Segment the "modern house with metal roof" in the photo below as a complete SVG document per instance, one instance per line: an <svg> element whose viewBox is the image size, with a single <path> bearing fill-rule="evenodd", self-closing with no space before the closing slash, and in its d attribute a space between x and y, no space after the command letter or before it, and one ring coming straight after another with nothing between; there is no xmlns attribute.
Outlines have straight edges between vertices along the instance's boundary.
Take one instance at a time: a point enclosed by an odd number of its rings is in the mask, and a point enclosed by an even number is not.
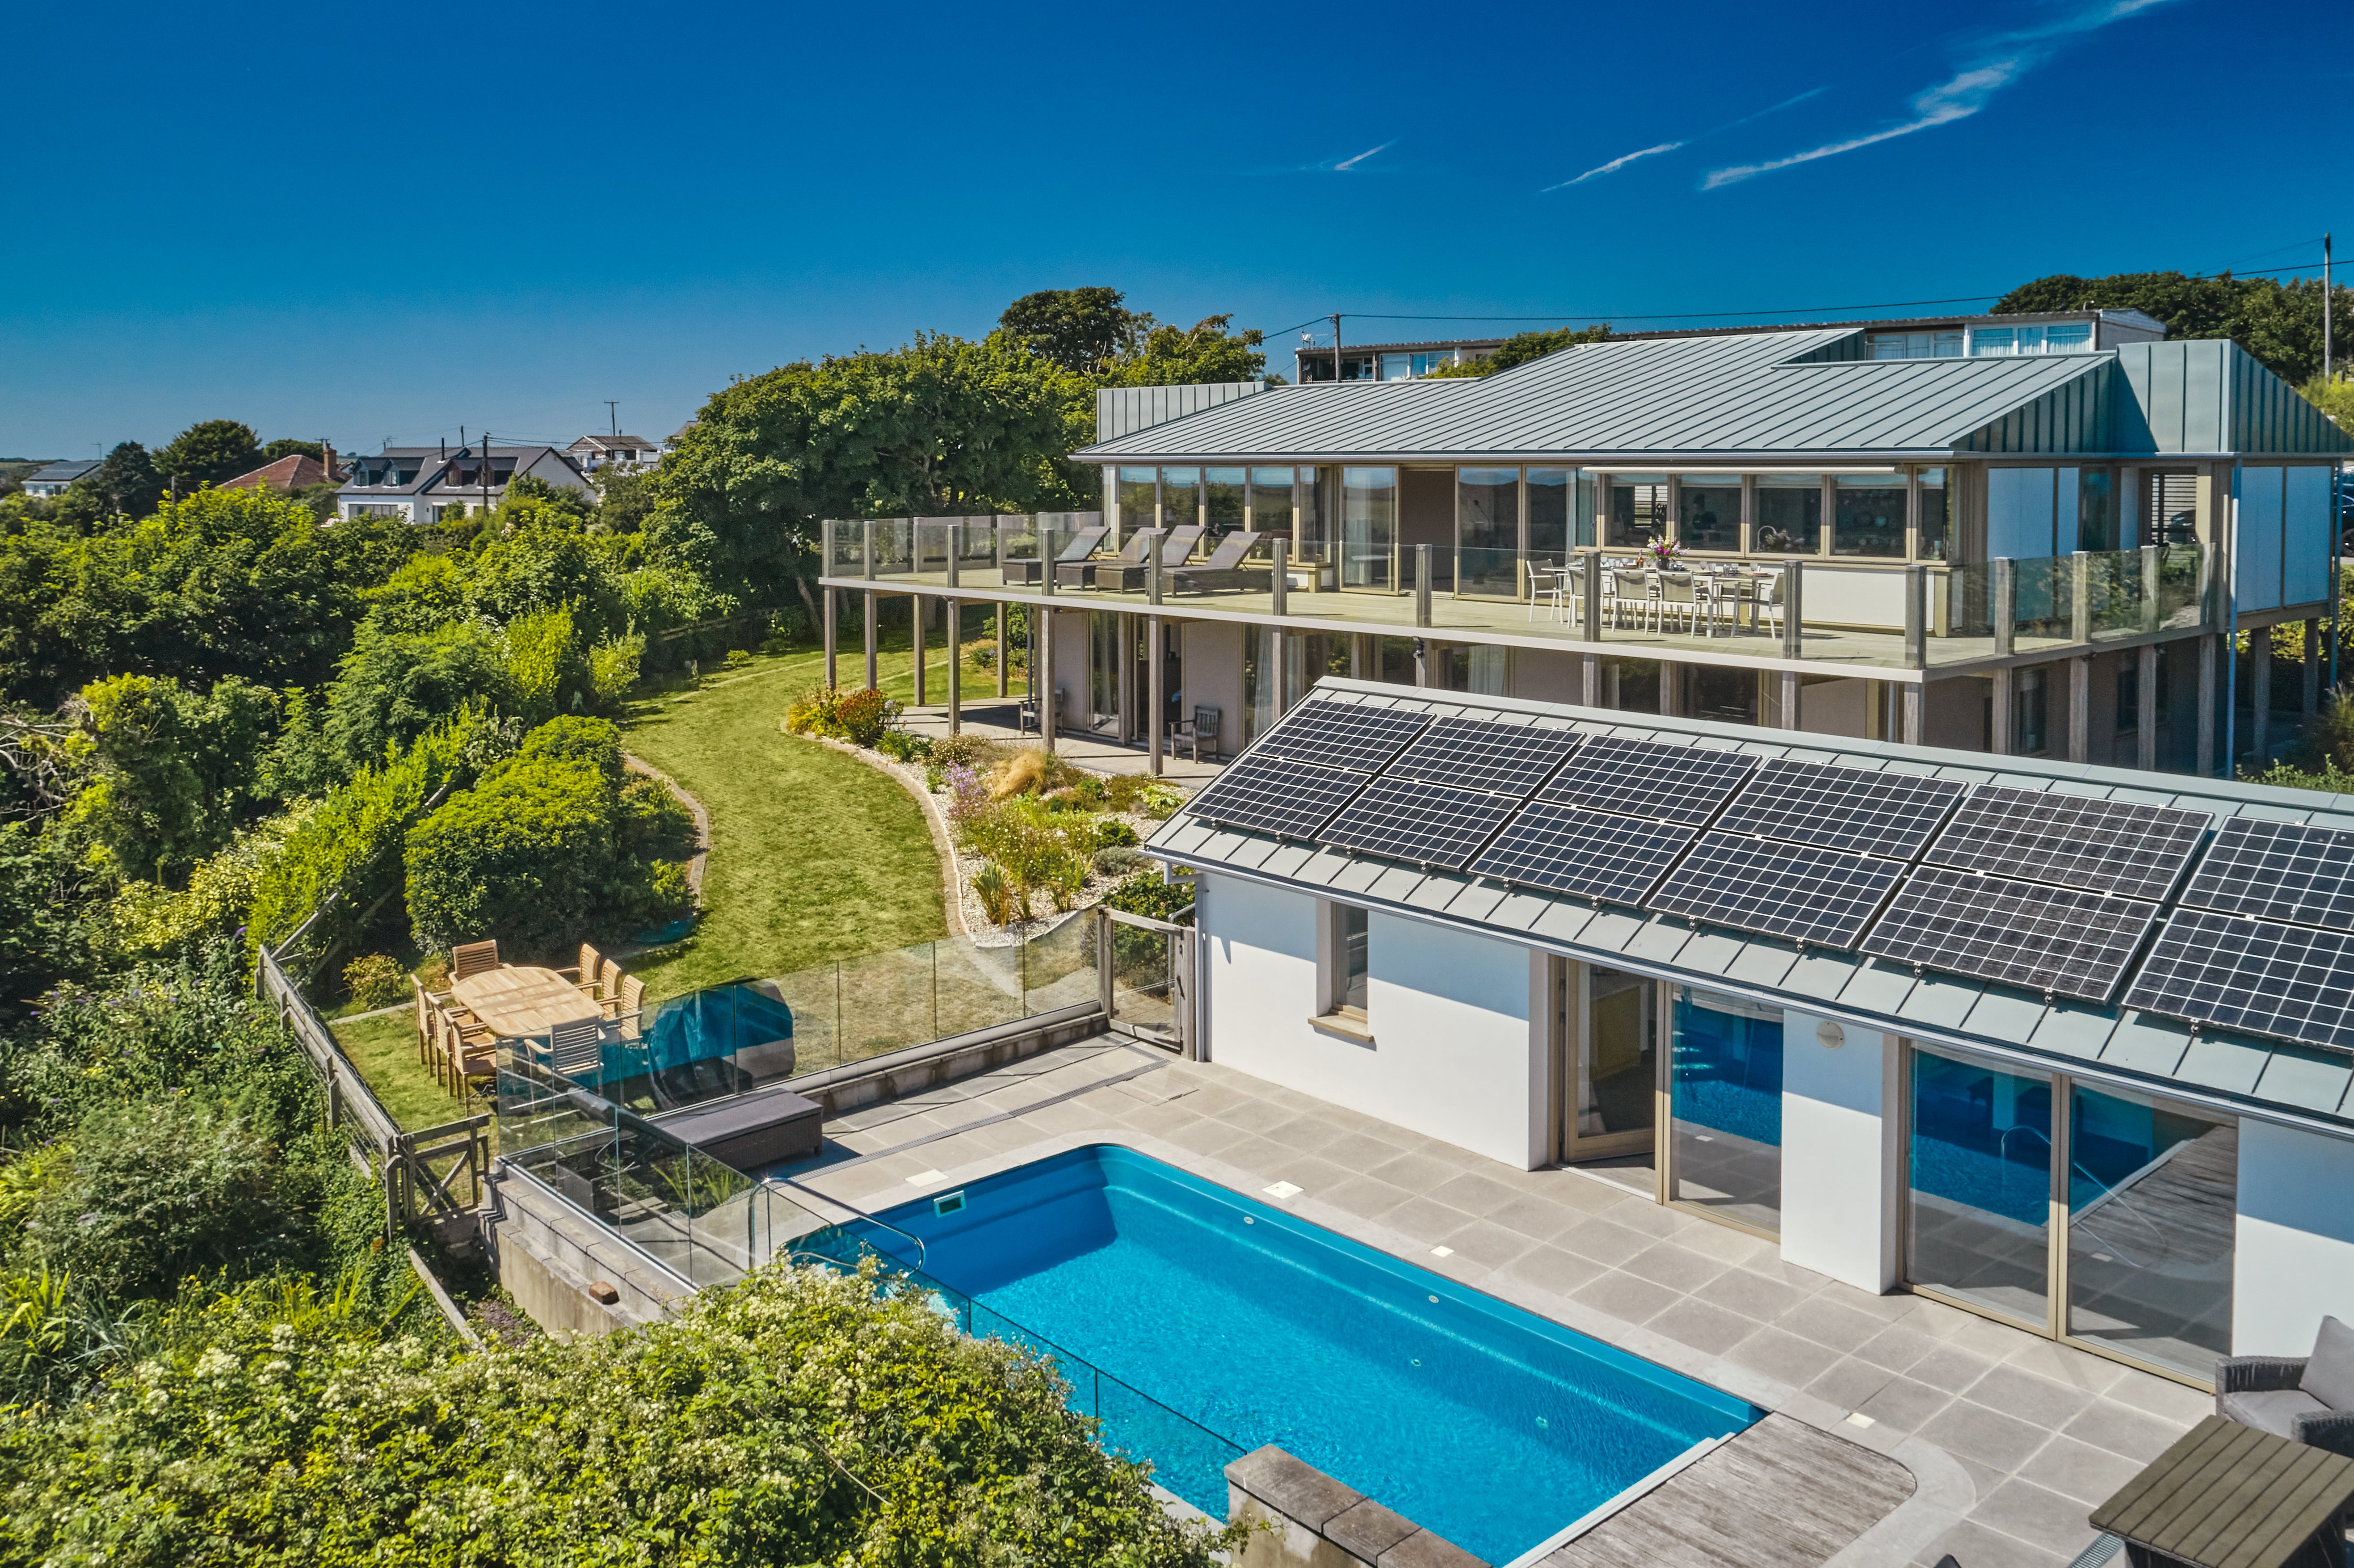
<svg viewBox="0 0 2354 1568"><path fill-rule="evenodd" d="M1110 389L1098 394L1098 440L1074 458L1102 471L1101 513L1039 517L853 520L829 524L822 582L831 590L1026 605L1036 632L1041 726L1134 743L1158 758L1170 733L1205 730L1204 748L1233 755L1323 674L1990 753L2213 775L2278 749L2334 680L2317 632L2336 572L2331 495L2352 440L2231 342L2158 340L2154 323L2093 311L2077 319L1967 320L1947 353L1936 322L1681 334L1582 344L1483 378Z"/></svg>
<svg viewBox="0 0 2354 1568"><path fill-rule="evenodd" d="M74 482L101 467L101 460L77 460L50 463L29 475L23 482L24 493L36 497L51 498L62 494Z"/></svg>
<svg viewBox="0 0 2354 1568"><path fill-rule="evenodd" d="M545 445L504 447L386 447L378 454L351 457L347 462L349 476L337 494L338 514L347 519L364 516L397 516L420 525L500 503L509 483L519 474L530 474L557 487L585 490L589 485L586 475L562 450Z"/></svg>
<svg viewBox="0 0 2354 1568"><path fill-rule="evenodd" d="M1776 1242L1784 1260L1874 1293L1904 1287L2196 1383L2227 1353L2300 1354L2354 1284L2354 798L1661 716L1331 679L1260 738L1151 839L1147 852L1193 875L1200 961L1193 1050L1211 1061L1521 1169L1606 1161L1665 1203Z"/></svg>

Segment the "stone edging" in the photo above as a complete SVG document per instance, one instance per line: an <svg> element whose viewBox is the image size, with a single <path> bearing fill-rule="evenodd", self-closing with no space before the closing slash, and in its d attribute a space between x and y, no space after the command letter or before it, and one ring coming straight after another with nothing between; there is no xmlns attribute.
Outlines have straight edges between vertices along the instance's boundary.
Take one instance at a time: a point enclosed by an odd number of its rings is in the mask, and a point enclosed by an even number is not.
<svg viewBox="0 0 2354 1568"><path fill-rule="evenodd" d="M1816 1395L1540 1287L1499 1277L1463 1287L1500 1299L1850 1443L1891 1457L1910 1471L1915 1482L1913 1495L1827 1561L1823 1568L1904 1568L1922 1550L1961 1521L1978 1499L1976 1485L1956 1460L1942 1447L1912 1434L1896 1440L1847 1424L1844 1412ZM928 1189L947 1190L1071 1150L1096 1145L1126 1147L1257 1202L1259 1183L1242 1171L1135 1128L1108 1125L1066 1131L949 1169ZM1426 1249L1374 1221L1365 1220L1303 1193L1281 1205L1309 1222L1419 1268L1416 1256ZM849 1217L906 1200L907 1186L897 1181L844 1201L797 1187L803 1205Z"/></svg>

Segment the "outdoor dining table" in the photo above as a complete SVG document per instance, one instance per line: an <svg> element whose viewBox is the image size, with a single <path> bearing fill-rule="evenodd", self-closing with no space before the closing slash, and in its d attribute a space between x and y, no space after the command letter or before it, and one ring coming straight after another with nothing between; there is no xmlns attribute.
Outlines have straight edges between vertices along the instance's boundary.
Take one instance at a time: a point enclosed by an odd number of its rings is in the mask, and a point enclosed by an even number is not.
<svg viewBox="0 0 2354 1568"><path fill-rule="evenodd" d="M2339 1522L2354 1497L2354 1460L2210 1414L2088 1516L2092 1527L2120 1538L2135 1568L2340 1568L2346 1560Z"/></svg>
<svg viewBox="0 0 2354 1568"><path fill-rule="evenodd" d="M544 1035L557 1026L599 1020L599 1003L554 970L529 966L502 966L451 982L452 995L501 1038Z"/></svg>

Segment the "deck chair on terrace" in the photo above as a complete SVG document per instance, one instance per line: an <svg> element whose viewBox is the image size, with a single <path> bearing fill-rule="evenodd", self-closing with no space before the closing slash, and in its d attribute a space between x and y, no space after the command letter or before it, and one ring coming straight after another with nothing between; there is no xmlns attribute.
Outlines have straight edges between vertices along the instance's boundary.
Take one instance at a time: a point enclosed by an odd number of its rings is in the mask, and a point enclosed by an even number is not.
<svg viewBox="0 0 2354 1568"><path fill-rule="evenodd" d="M1142 556L1134 561L1121 560L1093 563L1093 586L1098 589L1119 591L1139 591L1148 587L1149 559ZM1206 529L1199 525L1186 525L1169 530L1161 549L1161 560L1165 572L1183 567Z"/></svg>
<svg viewBox="0 0 2354 1568"><path fill-rule="evenodd" d="M1054 558L1056 566L1086 562L1110 530L1106 526L1092 526L1076 530ZM1002 567L1002 580L1008 585L1040 585L1044 582L1041 559L1008 559Z"/></svg>
<svg viewBox="0 0 2354 1568"><path fill-rule="evenodd" d="M1240 589L1271 580L1271 571L1245 570L1240 564L1265 538L1259 532L1240 531L1224 535L1211 556L1197 566L1182 567L1171 573L1169 586L1171 592L1204 592L1217 589Z"/></svg>
<svg viewBox="0 0 2354 1568"><path fill-rule="evenodd" d="M1104 562L1058 560L1055 568L1055 583L1058 588L1084 588L1089 586L1092 575L1101 572L1106 566L1135 565L1140 567L1145 560L1151 537L1150 530L1140 528L1130 535L1119 553Z"/></svg>

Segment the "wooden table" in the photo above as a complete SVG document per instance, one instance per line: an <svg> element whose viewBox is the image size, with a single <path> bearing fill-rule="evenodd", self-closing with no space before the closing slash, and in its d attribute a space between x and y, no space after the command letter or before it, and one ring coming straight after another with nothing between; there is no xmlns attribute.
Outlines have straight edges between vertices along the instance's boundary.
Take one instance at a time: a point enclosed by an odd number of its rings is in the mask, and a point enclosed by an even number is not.
<svg viewBox="0 0 2354 1568"><path fill-rule="evenodd" d="M2201 1568L2284 1568L2290 1564L2341 1568L2345 1558L2338 1521L2354 1498L2354 1460L2212 1415L2206 1417L2089 1517L2094 1527L2122 1538L2137 1568L2187 1563Z"/></svg>
<svg viewBox="0 0 2354 1568"><path fill-rule="evenodd" d="M500 1037L543 1035L558 1025L598 1020L601 1017L599 1004L554 970L528 966L504 966L452 982L452 995Z"/></svg>

